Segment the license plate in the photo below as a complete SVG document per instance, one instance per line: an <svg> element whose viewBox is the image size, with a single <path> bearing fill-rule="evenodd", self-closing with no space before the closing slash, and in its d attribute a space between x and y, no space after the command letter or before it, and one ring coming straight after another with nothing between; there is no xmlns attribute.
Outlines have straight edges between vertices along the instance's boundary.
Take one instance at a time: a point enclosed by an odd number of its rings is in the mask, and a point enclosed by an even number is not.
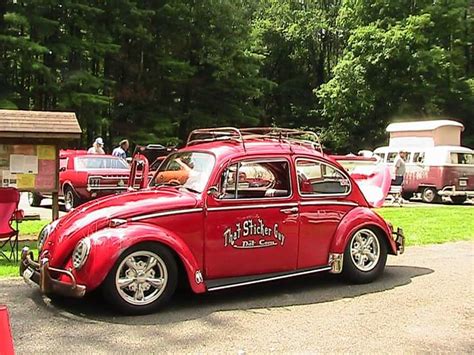
<svg viewBox="0 0 474 355"><path fill-rule="evenodd" d="M24 270L23 275L23 279L24 277L25 281L29 281L34 273L34 270L28 267L28 268Z"/></svg>
<svg viewBox="0 0 474 355"><path fill-rule="evenodd" d="M463 180L460 180L459 182L459 186L467 186L467 181Z"/></svg>

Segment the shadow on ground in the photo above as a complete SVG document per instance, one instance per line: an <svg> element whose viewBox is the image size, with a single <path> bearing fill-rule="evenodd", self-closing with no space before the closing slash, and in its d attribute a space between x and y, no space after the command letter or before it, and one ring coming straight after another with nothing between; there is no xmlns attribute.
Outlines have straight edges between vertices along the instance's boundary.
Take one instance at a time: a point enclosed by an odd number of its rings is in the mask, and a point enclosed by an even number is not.
<svg viewBox="0 0 474 355"><path fill-rule="evenodd" d="M32 292L32 298L39 307L43 307L60 316L71 317L87 322L96 321L111 323L148 325L157 324L166 324L201 318L218 311L237 310L254 310L263 309L330 302L346 298L351 298L367 294L381 292L411 283L412 278L429 274L434 271L427 268L404 266L388 266L380 279L370 284L360 285L349 285L342 282L334 274L316 275L297 278L199 295L183 290L178 291L170 303L163 309L153 314L142 316L122 316L108 306L106 301L97 293L83 299L57 299L53 301L41 296L39 292Z"/></svg>

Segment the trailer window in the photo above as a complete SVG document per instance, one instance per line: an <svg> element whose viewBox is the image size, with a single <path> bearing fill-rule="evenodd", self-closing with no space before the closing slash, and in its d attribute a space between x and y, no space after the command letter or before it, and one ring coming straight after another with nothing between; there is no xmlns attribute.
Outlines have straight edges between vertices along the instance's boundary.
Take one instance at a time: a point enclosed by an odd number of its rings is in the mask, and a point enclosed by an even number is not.
<svg viewBox="0 0 474 355"><path fill-rule="evenodd" d="M472 154L470 153L451 153L450 156L451 160L450 158L452 164L473 164Z"/></svg>
<svg viewBox="0 0 474 355"><path fill-rule="evenodd" d="M374 154L378 156L379 158L380 156L381 161L384 161L385 159L385 153L376 153Z"/></svg>
<svg viewBox="0 0 474 355"><path fill-rule="evenodd" d="M389 152L387 155L387 163L393 163L395 159L398 154L398 152Z"/></svg>

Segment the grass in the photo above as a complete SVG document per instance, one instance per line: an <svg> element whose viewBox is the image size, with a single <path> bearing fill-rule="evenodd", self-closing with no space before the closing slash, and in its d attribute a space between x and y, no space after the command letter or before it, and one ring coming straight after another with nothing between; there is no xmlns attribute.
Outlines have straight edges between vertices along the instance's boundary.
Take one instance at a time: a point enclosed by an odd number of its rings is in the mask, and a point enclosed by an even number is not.
<svg viewBox="0 0 474 355"><path fill-rule="evenodd" d="M376 212L392 223L395 227L399 227L403 228L407 246L414 245L437 244L465 240L474 240L474 207L468 206L438 206L436 207L421 207L399 208L394 207L377 209Z"/></svg>
<svg viewBox="0 0 474 355"><path fill-rule="evenodd" d="M406 242L408 246L415 245L436 244L464 240L474 240L474 207L462 206L435 206L437 207L387 208L382 208L375 210L381 215L395 226L403 228L406 238ZM20 234L23 236L31 236L36 238L42 227L49 221L26 221L20 224ZM0 277L18 276L18 265L2 259L0 259ZM19 249L26 245L30 247L37 257L36 242L27 241L21 242Z"/></svg>

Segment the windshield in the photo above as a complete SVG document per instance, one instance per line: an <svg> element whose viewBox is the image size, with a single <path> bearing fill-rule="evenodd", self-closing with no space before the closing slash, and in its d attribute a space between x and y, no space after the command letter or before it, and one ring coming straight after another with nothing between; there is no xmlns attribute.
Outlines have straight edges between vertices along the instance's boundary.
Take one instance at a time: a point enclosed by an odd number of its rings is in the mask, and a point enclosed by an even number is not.
<svg viewBox="0 0 474 355"><path fill-rule="evenodd" d="M129 166L126 161L120 158L112 157L79 157L75 159L75 169L78 170L101 169L129 169Z"/></svg>
<svg viewBox="0 0 474 355"><path fill-rule="evenodd" d="M159 170L155 174L149 186L169 185L182 186L190 190L197 192L201 192L205 189L214 165L215 159L211 154L199 152L179 152L169 156L160 166Z"/></svg>

